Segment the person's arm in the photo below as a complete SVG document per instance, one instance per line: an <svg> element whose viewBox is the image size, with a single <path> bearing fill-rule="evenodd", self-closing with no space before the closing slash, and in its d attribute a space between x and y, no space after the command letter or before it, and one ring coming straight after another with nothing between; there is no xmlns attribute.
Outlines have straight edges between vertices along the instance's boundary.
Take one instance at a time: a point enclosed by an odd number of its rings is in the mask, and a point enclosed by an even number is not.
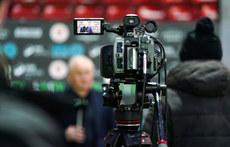
<svg viewBox="0 0 230 147"><path fill-rule="evenodd" d="M107 108L107 123L108 121L107 125L107 129L108 131L116 127L115 122L114 114L114 110L111 108Z"/></svg>
<svg viewBox="0 0 230 147"><path fill-rule="evenodd" d="M108 132L114 128L115 128L114 114L113 109L106 106L100 106L101 108L101 114L100 114L101 116L99 124L100 125L97 144L98 147L104 147L105 145L104 140L103 140L105 136L106 136Z"/></svg>
<svg viewBox="0 0 230 147"><path fill-rule="evenodd" d="M92 29L93 28L89 27L89 33L93 33Z"/></svg>
<svg viewBox="0 0 230 147"><path fill-rule="evenodd" d="M84 32L84 27L81 27L80 30L80 32Z"/></svg>

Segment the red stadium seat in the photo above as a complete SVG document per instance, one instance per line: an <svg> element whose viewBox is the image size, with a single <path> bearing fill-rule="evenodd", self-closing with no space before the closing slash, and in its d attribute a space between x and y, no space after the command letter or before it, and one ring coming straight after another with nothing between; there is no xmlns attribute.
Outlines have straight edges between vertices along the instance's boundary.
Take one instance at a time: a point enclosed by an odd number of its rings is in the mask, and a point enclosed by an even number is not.
<svg viewBox="0 0 230 147"><path fill-rule="evenodd" d="M130 7L131 8L127 8L127 6L119 5L109 5L108 7L107 5L106 14L106 18L107 20L118 21L116 20L120 21L123 20L123 19L126 14L135 13L135 10L134 9Z"/></svg>
<svg viewBox="0 0 230 147"><path fill-rule="evenodd" d="M219 16L218 15L218 8L217 4L213 3L214 4L202 4L201 6L200 13L200 17L208 17L215 21L218 20Z"/></svg>
<svg viewBox="0 0 230 147"><path fill-rule="evenodd" d="M219 0L191 0L192 2L199 3L203 3L206 2L204 3L211 2L217 2Z"/></svg>
<svg viewBox="0 0 230 147"><path fill-rule="evenodd" d="M30 4L41 3L41 0L13 0L12 4L13 3L25 3Z"/></svg>
<svg viewBox="0 0 230 147"><path fill-rule="evenodd" d="M70 1L73 2L77 4L96 4L100 2L100 0L74 0Z"/></svg>
<svg viewBox="0 0 230 147"><path fill-rule="evenodd" d="M130 0L104 0L106 4L129 4L133 1Z"/></svg>
<svg viewBox="0 0 230 147"><path fill-rule="evenodd" d="M94 18L99 18L103 17L104 12L104 8L101 6L84 5L83 5L80 5L75 8L74 17L82 18L86 17L91 18L89 17Z"/></svg>
<svg viewBox="0 0 230 147"><path fill-rule="evenodd" d="M13 5L11 12L11 18L16 19L38 19L40 18L40 14L41 8L40 10L40 5L28 4L17 4Z"/></svg>
<svg viewBox="0 0 230 147"><path fill-rule="evenodd" d="M57 5L51 4L49 4L45 6L43 12L43 18L46 20L71 20L72 18L72 10L70 6L68 5L63 5L59 4L61 5L55 4Z"/></svg>
<svg viewBox="0 0 230 147"><path fill-rule="evenodd" d="M191 1L189 0L162 0L162 3L166 4L179 3L186 3Z"/></svg>
<svg viewBox="0 0 230 147"><path fill-rule="evenodd" d="M44 4L45 3L49 4L47 3L51 4L49 3L55 4L64 3L68 3L72 1L70 0L44 0Z"/></svg>
<svg viewBox="0 0 230 147"><path fill-rule="evenodd" d="M183 5L173 5L168 8L168 12L167 17L168 15L168 20L175 21L179 21L188 22L193 21L197 19L199 13L199 9L196 7L187 6Z"/></svg>
<svg viewBox="0 0 230 147"><path fill-rule="evenodd" d="M138 5L143 4L153 4L160 3L160 0L133 0L133 4L134 3Z"/></svg>
<svg viewBox="0 0 230 147"><path fill-rule="evenodd" d="M139 6L137 10L137 14L141 17L142 20L150 20L148 19L154 20L161 21L166 19L166 13L162 7L156 7L145 5L141 5L143 6Z"/></svg>

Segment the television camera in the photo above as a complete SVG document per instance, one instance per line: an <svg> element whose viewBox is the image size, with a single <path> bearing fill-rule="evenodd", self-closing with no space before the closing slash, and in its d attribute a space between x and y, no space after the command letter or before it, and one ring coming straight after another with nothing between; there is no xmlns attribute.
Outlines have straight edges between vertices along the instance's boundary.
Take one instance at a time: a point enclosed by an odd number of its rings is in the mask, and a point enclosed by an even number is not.
<svg viewBox="0 0 230 147"><path fill-rule="evenodd" d="M161 70L164 70L165 76L166 79L166 57L164 48L160 41L151 35L151 34L156 32L158 26L156 22L152 20L148 20L144 24L140 25L140 18L135 14L127 14L123 20L123 24L116 28L111 28L109 24L104 22L104 18L74 18L74 35L100 35L104 34L104 30L119 35L115 40L113 45L108 45L101 48L100 59L100 69L101 75L105 78L110 78L109 84L102 84L104 105L115 108L115 120L118 128L109 131L104 140L107 147L116 147L125 146L129 147L140 146L152 146L151 140L148 134L142 131L143 108L153 107L155 111L156 115L157 124L152 124L157 126L158 137L158 141L157 143L159 147L167 147L166 136L166 115L163 115L162 106L163 99L165 102L166 107L167 105L166 91L167 87L165 78L164 84L161 84ZM135 103L129 105L121 104L122 96L122 92L119 87L120 84L133 84L136 86L135 99ZM154 76L158 76L157 82L152 81ZM147 94L152 94L154 98L149 98ZM86 31L90 29L92 31Z"/></svg>

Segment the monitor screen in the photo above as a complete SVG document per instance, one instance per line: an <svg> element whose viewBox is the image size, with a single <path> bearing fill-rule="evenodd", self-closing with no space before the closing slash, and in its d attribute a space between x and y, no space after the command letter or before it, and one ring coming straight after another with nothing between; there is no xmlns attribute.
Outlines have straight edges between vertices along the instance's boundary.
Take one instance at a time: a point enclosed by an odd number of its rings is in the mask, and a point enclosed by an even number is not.
<svg viewBox="0 0 230 147"><path fill-rule="evenodd" d="M75 18L74 21L74 34L77 35L99 35L103 34L103 23L104 19L102 18Z"/></svg>

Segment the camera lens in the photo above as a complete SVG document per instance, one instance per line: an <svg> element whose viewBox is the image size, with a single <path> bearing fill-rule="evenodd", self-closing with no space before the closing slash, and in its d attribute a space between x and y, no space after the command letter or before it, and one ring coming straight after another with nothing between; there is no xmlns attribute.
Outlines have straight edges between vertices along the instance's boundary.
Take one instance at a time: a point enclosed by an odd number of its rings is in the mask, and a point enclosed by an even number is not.
<svg viewBox="0 0 230 147"><path fill-rule="evenodd" d="M135 22L135 20L133 19L129 19L129 24L134 24Z"/></svg>

